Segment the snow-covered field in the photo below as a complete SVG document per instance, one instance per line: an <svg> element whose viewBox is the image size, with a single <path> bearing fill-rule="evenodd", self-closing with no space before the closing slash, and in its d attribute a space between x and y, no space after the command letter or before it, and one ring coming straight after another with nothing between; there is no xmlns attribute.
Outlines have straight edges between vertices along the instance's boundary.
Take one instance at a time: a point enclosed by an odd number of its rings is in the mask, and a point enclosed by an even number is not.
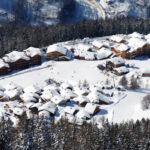
<svg viewBox="0 0 150 150"><path fill-rule="evenodd" d="M45 61L39 66L30 67L30 68L22 70L14 71L9 74L0 77L0 84L3 88L0 89L7 95L11 97L14 93L19 91L22 96L24 101L20 103L17 100L9 102L0 102L0 116L10 117L13 122L17 124L18 120L17 115L21 114L25 111L27 112L28 116L32 116L30 108L35 107L35 105L39 112L40 110L39 115L49 116L50 113L55 113L55 119L58 120L62 117L66 117L71 123L77 119L77 123L80 124L84 120L88 118L88 122L91 121L97 123L99 127L101 124L102 117L107 118L110 122L119 123L133 119L135 121L138 119L146 118L150 118L150 110L142 110L141 106L141 102L144 96L150 93L150 77L140 77L141 83L140 82L141 88L136 90L132 90L129 88L121 91L117 89L118 83L123 76L117 76L110 72L104 71L99 70L97 66L106 62L108 59L92 61L80 60L74 59L69 61ZM149 69L150 58L146 57L142 57L132 60L126 60L126 65L135 67L129 68L129 73L125 76L129 82L132 75L141 75L141 72L145 69ZM100 96L102 96L108 104L94 104L94 106L84 107L79 106L77 102L79 99L79 103L83 100L91 104L97 98L97 94L100 88ZM60 85L54 85L49 87L47 81L48 79L52 79L60 83ZM90 114L89 108L93 109L97 107L94 107L99 105L100 109L95 115ZM49 92L47 93L46 89L55 91L52 95ZM69 96L74 98L69 102L67 102ZM86 82L89 86L85 88L83 85ZM83 96L82 94L86 93L86 91L89 95ZM77 109L78 112L75 116L74 113ZM53 94L57 91L56 98ZM22 87L17 88L16 84ZM46 101L49 98L51 102ZM73 86L73 89L68 89ZM41 101L41 97L44 97L44 98ZM45 102L42 101L45 97ZM106 84L107 80L110 82ZM22 89L25 93L23 95ZM37 93L38 96L33 94ZM67 46L69 47L69 42Z"/></svg>

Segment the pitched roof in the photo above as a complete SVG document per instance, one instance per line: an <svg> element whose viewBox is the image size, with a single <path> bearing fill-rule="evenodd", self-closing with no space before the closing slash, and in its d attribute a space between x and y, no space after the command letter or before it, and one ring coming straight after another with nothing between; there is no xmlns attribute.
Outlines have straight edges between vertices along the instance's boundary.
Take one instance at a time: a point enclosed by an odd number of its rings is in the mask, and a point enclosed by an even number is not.
<svg viewBox="0 0 150 150"><path fill-rule="evenodd" d="M14 52L12 52L8 54L7 53L5 58L4 56L4 60L7 62L15 62L21 59L26 60L28 60L29 62L30 58L26 56L24 52L12 51Z"/></svg>
<svg viewBox="0 0 150 150"><path fill-rule="evenodd" d="M42 54L41 50L38 48L32 47L30 47L27 49L23 51L27 54L27 56L33 57L37 55L41 56Z"/></svg>

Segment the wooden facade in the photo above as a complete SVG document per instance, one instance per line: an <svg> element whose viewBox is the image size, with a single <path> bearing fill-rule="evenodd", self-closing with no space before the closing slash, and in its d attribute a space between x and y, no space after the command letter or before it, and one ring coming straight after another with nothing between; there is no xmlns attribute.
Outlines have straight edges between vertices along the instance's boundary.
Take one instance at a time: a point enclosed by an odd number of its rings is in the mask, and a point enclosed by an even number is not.
<svg viewBox="0 0 150 150"><path fill-rule="evenodd" d="M30 61L28 60L20 59L15 62L10 62L8 63L10 66L11 71L12 70L23 69L28 68L30 64Z"/></svg>
<svg viewBox="0 0 150 150"><path fill-rule="evenodd" d="M128 73L129 72L119 72L116 70L114 70L114 74L118 76L124 75Z"/></svg>
<svg viewBox="0 0 150 150"><path fill-rule="evenodd" d="M64 56L66 56L64 54L56 51L55 52L51 52L47 53L46 58L47 56L47 59L53 60L57 60L59 57Z"/></svg>
<svg viewBox="0 0 150 150"><path fill-rule="evenodd" d="M30 61L31 65L40 65L42 61L42 57L39 55L37 55L33 57L30 57Z"/></svg>
<svg viewBox="0 0 150 150"><path fill-rule="evenodd" d="M4 75L8 74L9 70L9 68L7 67L4 67L0 68L0 75Z"/></svg>
<svg viewBox="0 0 150 150"><path fill-rule="evenodd" d="M112 63L114 62L108 61L106 63L106 68L110 68L110 70L113 70L113 68L117 68L125 65L124 63L116 64Z"/></svg>
<svg viewBox="0 0 150 150"><path fill-rule="evenodd" d="M150 73L143 73L142 76L145 77L150 77Z"/></svg>

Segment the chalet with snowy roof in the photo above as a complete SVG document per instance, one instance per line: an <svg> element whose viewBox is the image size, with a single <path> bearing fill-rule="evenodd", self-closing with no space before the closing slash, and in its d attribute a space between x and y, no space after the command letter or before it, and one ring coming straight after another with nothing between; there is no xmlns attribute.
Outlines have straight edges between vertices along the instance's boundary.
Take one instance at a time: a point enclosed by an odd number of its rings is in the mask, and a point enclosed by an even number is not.
<svg viewBox="0 0 150 150"><path fill-rule="evenodd" d="M14 101L15 100L19 100L20 98L20 92L16 89L12 90L7 90L4 92L9 98L9 100Z"/></svg>
<svg viewBox="0 0 150 150"><path fill-rule="evenodd" d="M106 62L106 69L110 70L111 71L114 69L112 68L117 68L125 65L125 60L120 57L117 57L113 58Z"/></svg>
<svg viewBox="0 0 150 150"><path fill-rule="evenodd" d="M59 45L52 45L48 47L47 50L47 54L46 52L47 59L61 61L61 60L63 61L67 60L66 61L71 59L72 56L71 51L70 51L66 48Z"/></svg>
<svg viewBox="0 0 150 150"><path fill-rule="evenodd" d="M37 94L33 93L25 93L20 96L21 100L25 103L30 102L36 102L34 103L38 102L39 97L38 96Z"/></svg>
<svg viewBox="0 0 150 150"><path fill-rule="evenodd" d="M83 109L82 110L78 110L80 111L76 114L76 117L80 119L87 120L91 118L91 117L87 111Z"/></svg>
<svg viewBox="0 0 150 150"><path fill-rule="evenodd" d="M31 85L27 87L24 89L25 94L26 93L32 93L41 94L41 88L39 86L35 85Z"/></svg>
<svg viewBox="0 0 150 150"><path fill-rule="evenodd" d="M51 100L54 104L59 105L66 104L68 100L69 99L66 99L60 96L61 95L57 95L53 97L52 98Z"/></svg>
<svg viewBox="0 0 150 150"><path fill-rule="evenodd" d="M5 63L1 58L0 61L0 75L4 75L8 73L9 71L9 67L8 63Z"/></svg>
<svg viewBox="0 0 150 150"><path fill-rule="evenodd" d="M25 54L29 57L32 65L36 65L41 64L42 59L41 55L42 57L42 53L40 49L39 48L29 47L28 49L24 50Z"/></svg>
<svg viewBox="0 0 150 150"><path fill-rule="evenodd" d="M100 106L97 105L92 103L87 103L85 107L85 111L86 111L92 116L93 116L98 112L100 111Z"/></svg>
<svg viewBox="0 0 150 150"><path fill-rule="evenodd" d="M10 67L11 70L20 69L28 68L30 63L30 58L27 56L26 56L24 52L22 52L14 51L10 53L5 55L5 57L3 57L4 62L8 63Z"/></svg>
<svg viewBox="0 0 150 150"><path fill-rule="evenodd" d="M124 75L128 73L129 73L129 69L124 66L117 68L114 69L114 74L118 76Z"/></svg>
<svg viewBox="0 0 150 150"><path fill-rule="evenodd" d="M146 69L142 71L142 76L145 77L150 77L150 69Z"/></svg>
<svg viewBox="0 0 150 150"><path fill-rule="evenodd" d="M115 45L112 47L111 46L111 50L119 56L124 57L126 57L127 53L129 50L130 49L128 45L123 43Z"/></svg>
<svg viewBox="0 0 150 150"><path fill-rule="evenodd" d="M109 104L110 101L109 101L108 97L107 97L101 93L97 91L95 91L91 92L88 96L88 97L92 103L101 104L107 104L105 105Z"/></svg>
<svg viewBox="0 0 150 150"><path fill-rule="evenodd" d="M98 40L100 41L96 40L94 40L92 43L94 49L99 50L102 48L104 48L108 47L106 43L107 42L100 40L102 41Z"/></svg>
<svg viewBox="0 0 150 150"><path fill-rule="evenodd" d="M103 48L105 47L101 48L101 50L96 53L98 54L95 54L95 56L97 60L101 60L110 58L113 54L113 52L108 48Z"/></svg>
<svg viewBox="0 0 150 150"><path fill-rule="evenodd" d="M78 105L82 106L80 107L85 107L86 104L90 102L89 98L88 98L85 96L79 96L73 100L76 101Z"/></svg>
<svg viewBox="0 0 150 150"><path fill-rule="evenodd" d="M145 38L144 35L137 32L133 32L133 33L128 35L129 37L134 38L144 39Z"/></svg>
<svg viewBox="0 0 150 150"><path fill-rule="evenodd" d="M66 114L74 115L79 111L78 108L74 107L73 107L68 106L64 108L65 115Z"/></svg>
<svg viewBox="0 0 150 150"><path fill-rule="evenodd" d="M38 108L39 113L40 112L43 111L47 111L52 115L54 115L56 111L56 105L51 102L48 102L44 104Z"/></svg>
<svg viewBox="0 0 150 150"><path fill-rule="evenodd" d="M0 92L0 102L5 102L9 101L9 99L8 95L1 91Z"/></svg>
<svg viewBox="0 0 150 150"><path fill-rule="evenodd" d="M115 43L125 43L125 41L124 37L123 37L120 35L114 35L110 37L110 41L111 41Z"/></svg>
<svg viewBox="0 0 150 150"><path fill-rule="evenodd" d="M76 87L75 86L74 91L78 96L82 95L83 96L87 96L89 93L90 92L88 88L86 87Z"/></svg>
<svg viewBox="0 0 150 150"><path fill-rule="evenodd" d="M145 52L147 45L147 41L144 39L142 39L133 37L129 39L128 40L128 45L130 48L129 53L128 51L128 55L132 58L133 57L139 56L143 56L145 53Z"/></svg>

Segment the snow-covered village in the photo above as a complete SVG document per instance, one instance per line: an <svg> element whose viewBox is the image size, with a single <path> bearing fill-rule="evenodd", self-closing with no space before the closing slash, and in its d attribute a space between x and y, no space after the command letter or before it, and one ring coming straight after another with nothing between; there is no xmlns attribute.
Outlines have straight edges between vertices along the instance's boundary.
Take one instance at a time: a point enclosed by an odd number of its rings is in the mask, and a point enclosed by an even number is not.
<svg viewBox="0 0 150 150"><path fill-rule="evenodd" d="M146 0L40 0L0 0L0 150L150 150L150 1Z"/></svg>
<svg viewBox="0 0 150 150"><path fill-rule="evenodd" d="M9 118L16 127L20 117L25 111L29 119L36 115L42 117L53 118L56 122L63 118L67 119L71 123L75 123L78 125L82 125L84 121L88 122L93 122L99 127L101 127L103 117L114 123L120 123L124 121L141 119L150 117L150 110L145 108L150 107L150 106L143 106L143 98L150 93L150 67L149 69L150 60L148 56L150 56L150 34L145 35L135 32L128 35L116 35L98 38L85 38L81 40L77 40L59 43L42 48L38 48L30 47L22 52L14 51L5 55L0 61L0 108L0 117Z"/></svg>

